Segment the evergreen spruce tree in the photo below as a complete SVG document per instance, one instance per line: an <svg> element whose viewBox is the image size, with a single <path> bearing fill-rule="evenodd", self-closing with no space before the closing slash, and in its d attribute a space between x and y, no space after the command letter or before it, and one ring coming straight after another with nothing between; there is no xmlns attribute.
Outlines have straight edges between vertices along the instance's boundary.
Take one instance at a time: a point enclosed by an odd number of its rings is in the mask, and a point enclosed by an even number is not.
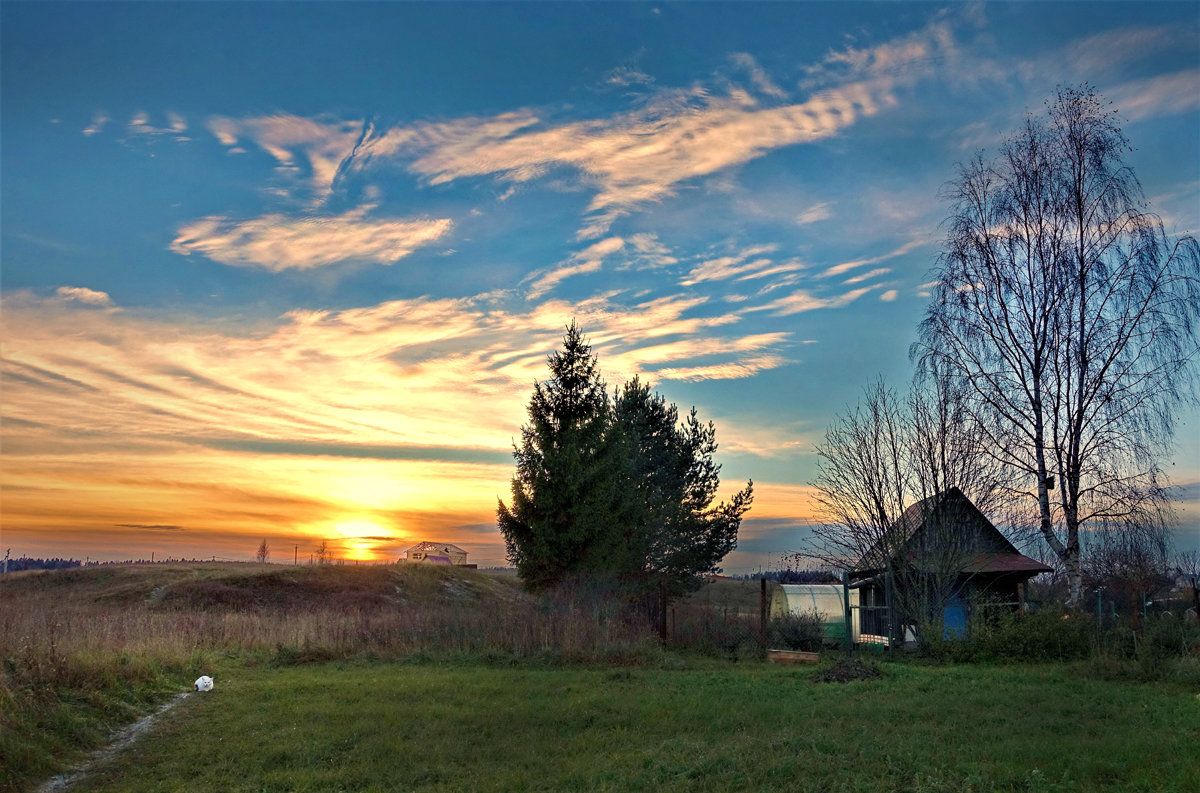
<svg viewBox="0 0 1200 793"><path fill-rule="evenodd" d="M752 501L752 481L727 503L713 504L719 485L720 466L712 460L717 448L714 425L701 423L694 408L681 423L677 409L636 377L615 393L614 421L619 431L624 462L623 513L619 555L626 577L647 585L665 582L676 593L688 587L698 574L718 571L718 564L736 545L738 528Z"/></svg>
<svg viewBox="0 0 1200 793"><path fill-rule="evenodd" d="M618 522L618 486L619 458L611 429L611 408L597 362L576 323L570 323L561 350L549 356L550 380L536 384L529 406L529 423L522 428L522 444L513 450L518 468L512 482L512 507L499 502L498 525L505 538L508 556L528 588L539 589L553 585L578 572L594 573L612 568L613 561L603 553Z"/></svg>
<svg viewBox="0 0 1200 793"><path fill-rule="evenodd" d="M611 404L595 358L574 321L564 337L563 349L549 356L550 379L535 385L520 446L513 449L518 469L512 480L512 505L498 504L498 525L505 539L508 557L529 589L549 588L570 577L605 578L623 587L629 596L667 585L672 593L680 592L700 574L717 570L717 565L736 545L738 527L752 500L752 482L727 503L713 504L719 484L720 467L712 460L717 448L714 425L701 423L694 410L680 423L677 409L635 378L617 391Z"/></svg>

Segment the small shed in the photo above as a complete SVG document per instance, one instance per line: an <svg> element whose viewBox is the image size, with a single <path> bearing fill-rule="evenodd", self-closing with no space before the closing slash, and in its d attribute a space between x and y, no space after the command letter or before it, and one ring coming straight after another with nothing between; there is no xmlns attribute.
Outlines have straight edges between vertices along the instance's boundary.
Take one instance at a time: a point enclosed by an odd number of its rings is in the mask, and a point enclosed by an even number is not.
<svg viewBox="0 0 1200 793"><path fill-rule="evenodd" d="M442 543L423 541L407 549L403 553L406 561L461 566L467 566L467 552L459 547L449 543Z"/></svg>
<svg viewBox="0 0 1200 793"><path fill-rule="evenodd" d="M1020 553L958 488L952 488L912 505L865 554L849 575L850 587L859 591L859 640L886 643L914 638L917 625L940 621L947 637L964 635L973 612L982 606L1021 609L1024 599L1024 585L1030 578L1053 569Z"/></svg>

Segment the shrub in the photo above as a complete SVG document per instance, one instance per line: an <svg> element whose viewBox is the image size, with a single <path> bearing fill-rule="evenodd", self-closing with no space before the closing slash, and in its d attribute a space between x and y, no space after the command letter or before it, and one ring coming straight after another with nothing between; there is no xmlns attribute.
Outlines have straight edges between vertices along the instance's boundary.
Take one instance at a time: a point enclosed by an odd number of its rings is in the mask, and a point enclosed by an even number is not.
<svg viewBox="0 0 1200 793"><path fill-rule="evenodd" d="M1002 612L979 615L970 622L967 638L945 640L936 630L927 630L922 649L926 655L941 660L962 662L975 661L1059 661L1086 658L1091 651L1094 641L1094 624L1090 618L1056 610L1031 612Z"/></svg>
<svg viewBox="0 0 1200 793"><path fill-rule="evenodd" d="M768 646L779 649L812 651L818 651L822 648L824 625L815 611L801 614L788 614L770 620L768 628Z"/></svg>
<svg viewBox="0 0 1200 793"><path fill-rule="evenodd" d="M1108 627L1100 637L1094 655L1081 670L1090 676L1111 680L1171 680L1194 684L1200 681L1200 627L1184 615L1165 613L1148 615L1140 633L1127 623L1119 623Z"/></svg>

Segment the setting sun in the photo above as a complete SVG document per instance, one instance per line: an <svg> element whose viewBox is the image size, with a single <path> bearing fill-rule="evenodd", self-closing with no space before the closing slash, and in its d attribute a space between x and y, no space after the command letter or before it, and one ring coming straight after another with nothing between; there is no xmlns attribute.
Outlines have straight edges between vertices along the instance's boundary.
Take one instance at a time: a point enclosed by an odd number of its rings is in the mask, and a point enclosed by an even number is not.
<svg viewBox="0 0 1200 793"><path fill-rule="evenodd" d="M395 545L399 537L389 530L376 523L365 520L355 520L338 523L334 528L337 537L333 543L335 555L340 558L357 561L374 561L394 556L387 549Z"/></svg>
<svg viewBox="0 0 1200 793"><path fill-rule="evenodd" d="M474 4L468 16L454 3L321 4L239 4L233 17L188 4L87 3L65 15L57 3L3 3L0 349L0 551L31 558L252 560L266 538L269 563L394 560L418 541L458 544L483 568L510 564L497 519L498 502L508 501L530 400L572 320L584 330L609 390L636 376L677 408L713 420L725 494L752 478L756 499L723 566L728 574L765 569L808 542L822 435L876 378L900 389L913 376L910 346L940 283L928 272L944 252L950 197L942 188L971 153L991 157L1058 86L1088 84L1107 99L1132 146L1127 164L1144 183L1168 238L1182 240L1200 226L1200 163L1196 3L917 4L709 3L657 4ZM1185 400L1178 408L1179 445L1159 463L1170 473L1179 548L1200 548L1200 444L1192 440L1200 409ZM440 75L395 91L377 89L388 74ZM311 59L311 36L326 32L322 59Z"/></svg>

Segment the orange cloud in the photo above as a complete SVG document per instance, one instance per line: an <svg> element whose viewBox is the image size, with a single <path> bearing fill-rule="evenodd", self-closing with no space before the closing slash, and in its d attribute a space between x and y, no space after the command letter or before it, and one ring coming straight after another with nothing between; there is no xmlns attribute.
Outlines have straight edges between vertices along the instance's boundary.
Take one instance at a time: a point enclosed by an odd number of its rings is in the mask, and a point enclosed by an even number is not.
<svg viewBox="0 0 1200 793"><path fill-rule="evenodd" d="M238 222L216 215L182 226L170 247L171 251L184 255L198 253L214 261L237 266L257 266L276 272L292 269L305 270L350 261L371 261L383 264L391 264L447 234L452 226L450 219L369 219L364 216L374 207L364 206L337 216L291 218L276 214Z"/></svg>
<svg viewBox="0 0 1200 793"><path fill-rule="evenodd" d="M296 168L297 154L307 163L309 171L309 186L316 204L320 204L331 193L339 167L353 151L363 132L363 123L356 121L339 121L323 119L311 119L288 114L279 114L245 119L232 119L224 117L214 117L208 120L206 127L226 147L236 147L242 138L248 138L270 154L277 161L283 173L290 173Z"/></svg>
<svg viewBox="0 0 1200 793"><path fill-rule="evenodd" d="M662 92L645 107L609 118L550 125L532 111L524 110L486 118L469 118L369 133L355 152L354 167L365 168L377 159L411 159L409 168L435 185L467 177L494 175L509 182L527 182L563 165L578 169L598 189L589 206L590 216L579 233L580 238L601 237L615 219L644 204L660 201L674 194L680 183L751 161L777 148L827 138L894 101L887 81L851 83L823 91L802 103L761 109L736 92L721 97L701 88Z"/></svg>
<svg viewBox="0 0 1200 793"><path fill-rule="evenodd" d="M3 531L15 544L43 536L70 536L79 549L120 548L150 536L155 547L189 548L201 556L211 537L233 554L234 537L252 554L254 536L317 538L349 523L381 525L402 540L437 538L477 543L499 559L492 523L496 496L507 497L511 444L524 420L531 382L546 376L545 357L559 346L565 322L573 315L588 330L606 376L614 383L639 372L656 380L746 376L784 362L773 350L786 342L788 333L729 335L735 315L703 315L705 298L674 296L623 307L601 297L575 304L550 300L524 311L503 311L492 296L453 300L403 300L341 311L296 311L254 328L119 310L88 290L48 299L20 291L4 296L0 327L5 337L2 439L5 457Z"/></svg>

